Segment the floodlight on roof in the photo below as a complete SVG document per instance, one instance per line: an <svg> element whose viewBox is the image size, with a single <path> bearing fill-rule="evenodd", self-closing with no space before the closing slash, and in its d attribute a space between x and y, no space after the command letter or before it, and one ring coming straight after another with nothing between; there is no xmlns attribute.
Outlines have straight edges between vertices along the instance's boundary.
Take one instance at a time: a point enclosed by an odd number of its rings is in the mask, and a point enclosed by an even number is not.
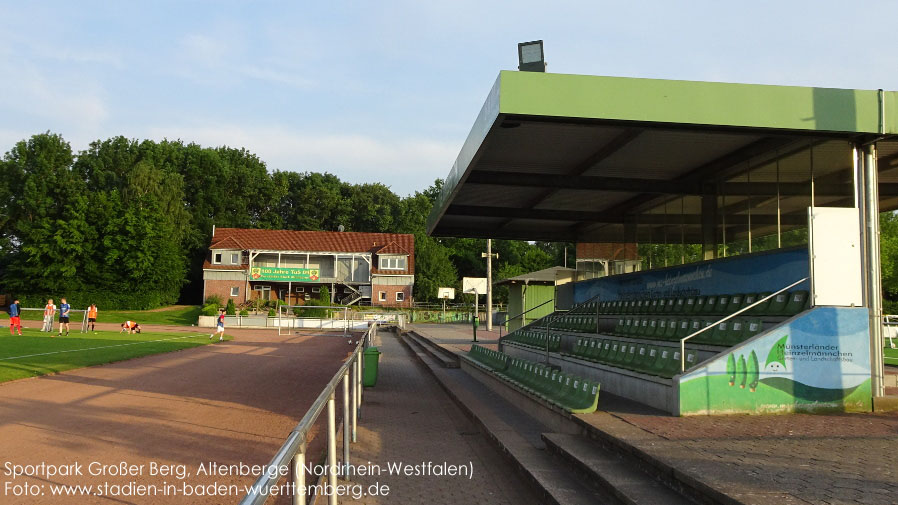
<svg viewBox="0 0 898 505"><path fill-rule="evenodd" d="M518 48L519 63L518 70L522 71L539 72L545 72L546 68L546 64L544 59L543 42L542 40L519 43Z"/></svg>

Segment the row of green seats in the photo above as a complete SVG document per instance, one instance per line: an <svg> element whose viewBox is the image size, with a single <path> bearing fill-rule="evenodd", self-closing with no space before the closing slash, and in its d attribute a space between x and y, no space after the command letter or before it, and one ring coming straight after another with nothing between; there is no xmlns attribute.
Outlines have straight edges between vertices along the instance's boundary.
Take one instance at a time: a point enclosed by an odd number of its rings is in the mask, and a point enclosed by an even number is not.
<svg viewBox="0 0 898 505"><path fill-rule="evenodd" d="M599 302L596 300L591 300L575 306L567 313L571 314L596 314Z"/></svg>
<svg viewBox="0 0 898 505"><path fill-rule="evenodd" d="M717 314L727 315L731 314L764 298L772 293L762 293L710 295L706 296L690 296L632 300L604 301L599 303L597 309L600 314ZM781 293L765 301L746 312L747 315L791 316L807 309L809 305L808 290L798 290L786 293Z"/></svg>
<svg viewBox="0 0 898 505"><path fill-rule="evenodd" d="M467 356L489 369L495 371L504 371L508 364L508 356L505 354L498 351L485 348L476 344L471 347L467 355Z"/></svg>
<svg viewBox="0 0 898 505"><path fill-rule="evenodd" d="M579 377L549 368L544 365L517 358L510 358L507 370L497 374L501 377L519 388L572 413L591 413L596 411L600 386L598 382L583 379Z"/></svg>
<svg viewBox="0 0 898 505"><path fill-rule="evenodd" d="M669 378L681 372L681 354L679 348L662 345L656 345L608 339L581 337L577 341L573 351L569 356L606 365L613 366L651 375ZM687 370L697 363L697 351L687 348L685 358Z"/></svg>
<svg viewBox="0 0 898 505"><path fill-rule="evenodd" d="M597 331L595 315L572 314L568 313L555 319L555 322L550 324L550 328L578 332L585 332L594 333Z"/></svg>
<svg viewBox="0 0 898 505"><path fill-rule="evenodd" d="M537 328L533 329L525 328L514 332L508 335L507 340L523 346L541 349L545 349L546 345L546 332L544 328ZM561 335L549 334L549 351L556 351L560 348Z"/></svg>
<svg viewBox="0 0 898 505"><path fill-rule="evenodd" d="M627 316L618 318L618 322L612 331L613 335L672 341L679 340L701 329L714 324L714 320L703 318L687 318L640 316ZM738 344L759 333L764 326L759 318L747 318L737 317L717 324L713 329L708 330L691 339L694 343L704 343L728 346Z"/></svg>

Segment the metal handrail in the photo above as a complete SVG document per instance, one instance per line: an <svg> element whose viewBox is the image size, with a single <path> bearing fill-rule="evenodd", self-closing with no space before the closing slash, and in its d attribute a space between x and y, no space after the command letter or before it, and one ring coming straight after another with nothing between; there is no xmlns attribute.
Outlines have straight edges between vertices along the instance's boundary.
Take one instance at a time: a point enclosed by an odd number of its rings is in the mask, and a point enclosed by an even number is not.
<svg viewBox="0 0 898 505"><path fill-rule="evenodd" d="M349 480L349 454L350 436L353 443L357 441L357 419L360 414L362 399L361 377L363 370L362 352L374 334L377 325L376 320L360 340L351 354L328 383L265 468L265 472L256 480L245 497L240 501L240 505L263 505L271 495L270 491L275 487L292 463L294 491L293 504L306 505L305 460L307 435L324 409L328 410L327 451L327 484L332 491L337 487L335 392L339 384L343 382L343 454L344 478ZM328 505L337 505L337 494L334 492L328 496ZM350 411L350 382L352 382L352 407Z"/></svg>
<svg viewBox="0 0 898 505"><path fill-rule="evenodd" d="M681 371L686 372L685 363L685 342L690 339L708 330L713 328L719 324L736 316L785 291L803 282L807 281L810 277L806 277L789 285L733 313L685 337L680 340Z"/></svg>
<svg viewBox="0 0 898 505"><path fill-rule="evenodd" d="M499 323L499 338L501 338L502 328L503 325L511 320L515 319L518 317L522 316L531 311L541 307L551 302L555 302L553 298L552 300L548 300L517 315L512 317L508 317L503 321Z"/></svg>

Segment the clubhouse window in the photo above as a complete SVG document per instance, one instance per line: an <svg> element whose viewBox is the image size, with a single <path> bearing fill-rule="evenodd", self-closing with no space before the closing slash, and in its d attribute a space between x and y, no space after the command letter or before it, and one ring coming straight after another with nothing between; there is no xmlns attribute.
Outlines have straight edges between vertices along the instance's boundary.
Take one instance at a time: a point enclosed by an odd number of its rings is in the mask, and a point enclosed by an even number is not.
<svg viewBox="0 0 898 505"><path fill-rule="evenodd" d="M239 287L231 287L230 291L230 295L231 297L235 297L239 296Z"/></svg>
<svg viewBox="0 0 898 505"><path fill-rule="evenodd" d="M235 265L240 263L240 254L238 253L231 253L231 264L235 264Z"/></svg>
<svg viewBox="0 0 898 505"><path fill-rule="evenodd" d="M222 263L222 253L214 253L213 256L213 262L214 264L218 264Z"/></svg>
<svg viewBox="0 0 898 505"><path fill-rule="evenodd" d="M402 291L396 293L396 301L399 302L404 301L404 292L400 292Z"/></svg>
<svg viewBox="0 0 898 505"><path fill-rule="evenodd" d="M387 299L387 295L385 291L379 291L379 301L386 301Z"/></svg>
<svg viewBox="0 0 898 505"><path fill-rule="evenodd" d="M381 256L379 260L379 269L390 270L405 270L407 267L407 257L403 256Z"/></svg>

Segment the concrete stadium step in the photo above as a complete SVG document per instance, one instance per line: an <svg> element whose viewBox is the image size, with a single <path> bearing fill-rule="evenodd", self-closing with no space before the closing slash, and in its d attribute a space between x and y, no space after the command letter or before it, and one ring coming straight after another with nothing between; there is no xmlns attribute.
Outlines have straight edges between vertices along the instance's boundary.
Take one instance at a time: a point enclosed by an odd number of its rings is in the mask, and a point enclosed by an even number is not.
<svg viewBox="0 0 898 505"><path fill-rule="evenodd" d="M425 337L413 331L404 334L409 338L415 342L427 353L443 367L448 368L459 368L459 360L455 354L434 343Z"/></svg>
<svg viewBox="0 0 898 505"><path fill-rule="evenodd" d="M619 457L610 453L594 442L583 436L555 433L544 433L542 437L550 451L575 468L584 478L614 494L620 501L628 505L662 504L669 505L689 505L694 503L682 496L660 482L625 462Z"/></svg>
<svg viewBox="0 0 898 505"><path fill-rule="evenodd" d="M413 351L447 393L464 412L475 421L485 435L508 457L518 470L541 493L540 502L558 505L622 505L622 502L606 491L589 485L582 479L578 479L568 465L548 452L541 435L549 429L495 393L485 388L475 379L460 369L449 369L441 366L428 354L419 351L421 345L406 335L402 339Z"/></svg>

